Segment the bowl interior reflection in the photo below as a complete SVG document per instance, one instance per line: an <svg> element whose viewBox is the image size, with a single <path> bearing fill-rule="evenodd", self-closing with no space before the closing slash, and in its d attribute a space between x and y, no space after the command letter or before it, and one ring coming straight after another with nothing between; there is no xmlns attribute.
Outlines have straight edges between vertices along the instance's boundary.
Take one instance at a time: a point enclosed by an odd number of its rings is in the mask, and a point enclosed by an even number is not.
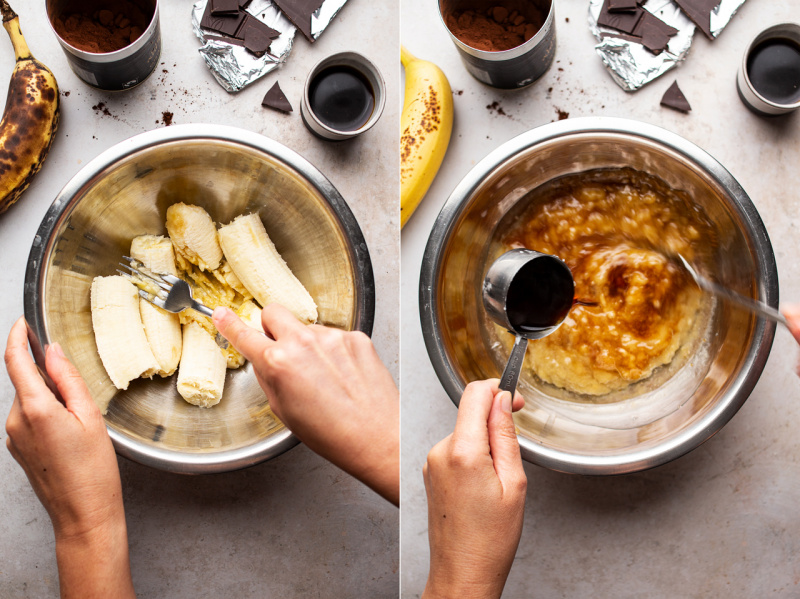
<svg viewBox="0 0 800 599"><path fill-rule="evenodd" d="M276 436L290 435L273 413L249 365L228 372L221 404L206 410L187 404L176 392L175 378L134 381L126 391L115 390L99 359L92 329L89 289L94 276L114 274L121 256L128 254L132 237L144 234L165 235L165 212L170 205L180 201L204 207L217 224L227 223L240 214L257 212L281 255L318 303L320 323L345 329L356 327L357 310L356 273L346 237L335 214L319 190L300 173L280 159L246 145L218 139L199 139L166 142L141 149L106 167L75 192L67 215L52 237L51 249L43 261L45 272L42 294L45 326L49 340L59 342L84 377L95 400L102 405L110 401L106 421L109 427L127 439L166 451L193 453L223 452L248 447Z"/></svg>
<svg viewBox="0 0 800 599"><path fill-rule="evenodd" d="M711 256L714 279L747 296L764 299L764 264L774 260L770 254L759 261L757 245L762 244L749 217L718 178L673 148L646 137L611 131L593 131L546 138L500 160L489 172L453 193L462 201L454 210L437 256L432 307L441 335L427 338L429 349L436 343L447 364L436 367L440 377L451 378L458 384L445 385L453 398L470 381L499 376L508 357L509 343L499 343L497 327L489 321L481 302L481 282L491 262L504 250L497 243L513 216L526 208L532 190L558 177L597 169L630 168L662 179L670 188L686 192L715 225L717 234ZM716 411L730 408L735 392L761 343L753 341L764 334L764 325L750 313L725 303L712 304L713 316L697 347L679 369L662 368L649 379L605 399L593 402L544 383L524 370L519 387L528 403L515 417L524 458L562 470L601 473L641 468L648 452L661 453L666 446L683 444L685 435ZM613 466L603 465L603 457L614 456Z"/></svg>

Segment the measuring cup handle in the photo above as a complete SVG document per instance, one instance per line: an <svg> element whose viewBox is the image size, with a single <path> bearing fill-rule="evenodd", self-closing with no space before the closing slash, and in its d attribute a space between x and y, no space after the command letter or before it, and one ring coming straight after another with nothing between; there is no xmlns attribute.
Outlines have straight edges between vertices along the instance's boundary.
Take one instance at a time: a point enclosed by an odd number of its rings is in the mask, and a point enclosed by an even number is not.
<svg viewBox="0 0 800 599"><path fill-rule="evenodd" d="M499 387L501 390L508 391L514 395L528 344L528 339L517 334L508 362L502 375Z"/></svg>

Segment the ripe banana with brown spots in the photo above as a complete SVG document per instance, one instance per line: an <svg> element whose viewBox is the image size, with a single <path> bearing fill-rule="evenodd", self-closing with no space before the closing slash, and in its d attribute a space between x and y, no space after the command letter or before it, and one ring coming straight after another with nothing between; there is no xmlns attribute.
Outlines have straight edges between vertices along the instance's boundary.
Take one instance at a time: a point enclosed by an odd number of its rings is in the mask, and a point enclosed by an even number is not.
<svg viewBox="0 0 800 599"><path fill-rule="evenodd" d="M401 45L401 61L405 69L405 95L401 121L401 227L404 226L427 192L444 158L450 139L453 123L453 99L449 82L439 67L428 61L417 59Z"/></svg>
<svg viewBox="0 0 800 599"><path fill-rule="evenodd" d="M18 17L6 0L0 0L0 10L3 20L3 25L10 37L16 57L16 64L10 81L4 113L0 125L0 215L17 201L41 167L53 141L59 120L59 94L56 79L49 69L33 57L21 32Z"/></svg>

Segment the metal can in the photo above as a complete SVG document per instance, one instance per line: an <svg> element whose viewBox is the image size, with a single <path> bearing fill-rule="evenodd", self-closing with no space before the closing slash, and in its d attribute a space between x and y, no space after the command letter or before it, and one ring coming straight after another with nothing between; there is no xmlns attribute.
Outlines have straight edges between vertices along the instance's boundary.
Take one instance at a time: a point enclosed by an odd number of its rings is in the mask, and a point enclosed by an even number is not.
<svg viewBox="0 0 800 599"><path fill-rule="evenodd" d="M438 4L440 17L458 51L468 72L479 81L496 88L511 89L526 87L540 78L550 67L554 58L556 46L554 4L553 0L528 0L519 4L532 4L546 16L543 23L535 35L517 47L500 51L487 51L472 47L454 35L446 23L446 16L458 10L474 8L476 2L468 0L439 0Z"/></svg>
<svg viewBox="0 0 800 599"><path fill-rule="evenodd" d="M794 47L795 59L800 51L800 25L792 23L782 23L770 27L758 34L746 47L737 76L737 90L740 98L747 108L760 116L776 116L788 113L800 107L800 80L791 81L787 75L793 71L785 62L786 56L778 57L784 63L780 65L772 65L772 70L763 73L753 72L757 65L753 61L755 56L767 44L774 42L787 44ZM795 90L790 95L781 97L771 96L763 86L778 83L783 90ZM795 72L799 64L795 63Z"/></svg>
<svg viewBox="0 0 800 599"><path fill-rule="evenodd" d="M90 3L75 3L68 0L45 0L49 22L67 58L71 68L79 78L92 87L107 91L120 91L130 89L142 83L155 69L159 62L161 51L161 43L158 0L131 0L147 15L151 15L148 25L141 35L130 44L118 50L110 52L90 52L76 47L60 36L54 24L56 19L65 17L76 6L83 7ZM110 11L118 7L117 2L92 2L93 7L106 6Z"/></svg>
<svg viewBox="0 0 800 599"><path fill-rule="evenodd" d="M326 57L315 65L310 72L307 78L301 103L301 116L304 124L312 134L323 139L334 141L343 141L357 136L371 128L379 119L384 109L386 101L386 86L382 75L376 66L364 56L355 52L343 52ZM372 110L364 115L363 122L354 123L352 127L343 127L335 125L320 114L315 113L312 89L319 76L332 68L341 68L350 69L364 80L365 87L372 97Z"/></svg>

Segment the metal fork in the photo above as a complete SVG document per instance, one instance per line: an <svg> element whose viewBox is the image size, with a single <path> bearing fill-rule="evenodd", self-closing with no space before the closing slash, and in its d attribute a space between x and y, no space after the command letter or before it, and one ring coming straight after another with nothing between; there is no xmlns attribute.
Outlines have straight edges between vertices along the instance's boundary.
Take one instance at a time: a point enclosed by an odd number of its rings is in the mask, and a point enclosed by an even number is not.
<svg viewBox="0 0 800 599"><path fill-rule="evenodd" d="M700 288L721 298L753 312L761 316L779 323L789 328L788 322L782 313L763 302L754 300L748 297L742 295L728 288L711 281L698 273L688 261L679 253L674 256L694 280Z"/></svg>
<svg viewBox="0 0 800 599"><path fill-rule="evenodd" d="M129 270L132 274L117 270L122 275L130 279L139 289L139 295L143 298L157 306L171 313L177 313L189 308L193 309L209 317L213 316L213 310L193 298L192 289L186 281L172 275L166 274L152 273L136 260L128 256L122 256L129 264L119 263L124 268ZM141 280L137 281L136 277L151 281L159 288L154 290L142 289Z"/></svg>

